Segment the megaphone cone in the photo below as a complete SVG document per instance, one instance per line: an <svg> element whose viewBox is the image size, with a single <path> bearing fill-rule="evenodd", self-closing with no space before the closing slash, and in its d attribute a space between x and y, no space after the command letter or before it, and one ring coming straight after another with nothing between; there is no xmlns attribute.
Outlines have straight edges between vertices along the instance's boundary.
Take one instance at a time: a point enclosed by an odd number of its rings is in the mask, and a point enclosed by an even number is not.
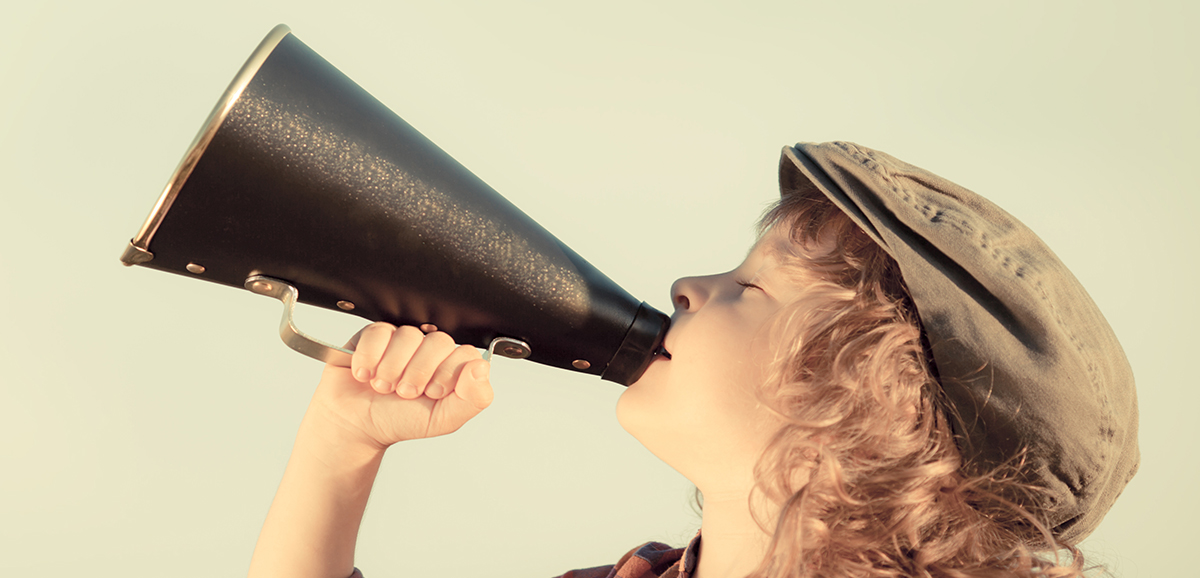
<svg viewBox="0 0 1200 578"><path fill-rule="evenodd" d="M241 70L202 129L143 226L121 257L122 262L199 278L279 298L287 304L281 332L292 347L319 359L347 364L345 352L306 337L291 324L289 310L295 301L395 324L433 325L462 342L485 348L502 342L501 354L591 374L626 385L638 379L660 347L669 322L667 316L630 295L292 35L282 24L270 33Z"/></svg>

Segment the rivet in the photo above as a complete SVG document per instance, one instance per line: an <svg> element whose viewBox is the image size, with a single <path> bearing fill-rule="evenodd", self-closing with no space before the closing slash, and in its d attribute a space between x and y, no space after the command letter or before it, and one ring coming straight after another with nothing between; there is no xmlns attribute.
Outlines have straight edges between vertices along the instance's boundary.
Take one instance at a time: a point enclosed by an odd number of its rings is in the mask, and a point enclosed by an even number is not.
<svg viewBox="0 0 1200 578"><path fill-rule="evenodd" d="M349 301L345 300L341 300L337 302L337 306L341 309L346 311L350 311L355 309L355 304Z"/></svg>
<svg viewBox="0 0 1200 578"><path fill-rule="evenodd" d="M514 356L519 355L523 353L523 349L518 347L509 345L503 348L503 353L507 356Z"/></svg>
<svg viewBox="0 0 1200 578"><path fill-rule="evenodd" d="M265 281L260 280L256 280L250 284L251 291L261 294L266 294L270 293L273 289L273 285Z"/></svg>
<svg viewBox="0 0 1200 578"><path fill-rule="evenodd" d="M581 359L577 359L572 362L572 366L580 370L585 370L590 368L590 364L587 360Z"/></svg>
<svg viewBox="0 0 1200 578"><path fill-rule="evenodd" d="M193 262L186 264L186 270L194 274L201 274L205 272L206 268L199 264Z"/></svg>
<svg viewBox="0 0 1200 578"><path fill-rule="evenodd" d="M426 323L419 326L420 330L425 333L430 333L438 331L438 327L435 325L430 323Z"/></svg>

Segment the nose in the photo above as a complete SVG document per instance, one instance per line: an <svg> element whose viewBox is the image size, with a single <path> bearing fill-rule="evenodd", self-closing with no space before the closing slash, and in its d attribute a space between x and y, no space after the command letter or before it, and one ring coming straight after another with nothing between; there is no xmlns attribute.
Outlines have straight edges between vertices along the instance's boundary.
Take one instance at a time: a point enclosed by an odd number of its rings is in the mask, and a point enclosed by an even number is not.
<svg viewBox="0 0 1200 578"><path fill-rule="evenodd" d="M683 311L691 312L700 309L707 297L701 277L685 277L677 280L672 284L671 291L672 301L676 312Z"/></svg>

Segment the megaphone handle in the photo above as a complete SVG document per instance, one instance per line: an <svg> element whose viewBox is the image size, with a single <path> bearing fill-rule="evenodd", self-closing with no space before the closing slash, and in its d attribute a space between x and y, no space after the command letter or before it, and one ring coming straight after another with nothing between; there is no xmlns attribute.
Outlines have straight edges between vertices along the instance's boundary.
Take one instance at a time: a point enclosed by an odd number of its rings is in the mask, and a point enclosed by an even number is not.
<svg viewBox="0 0 1200 578"><path fill-rule="evenodd" d="M294 311L298 296L298 289L286 282L278 279L260 275L255 275L247 278L244 284L245 288L255 293L279 299L285 305L279 328L280 337L287 346L300 353L323 362L342 367L351 367L352 351L312 338L298 329L294 323Z"/></svg>
<svg viewBox="0 0 1200 578"><path fill-rule="evenodd" d="M259 275L247 277L244 287L254 293L278 299L283 303L284 309L279 328L281 338L287 346L300 353L323 362L342 367L350 367L353 351L333 345L311 337L298 329L294 322L294 311L298 298L298 288L280 279ZM483 359L490 361L494 354L516 359L528 358L531 353L531 348L525 341L507 337L495 337L483 353Z"/></svg>

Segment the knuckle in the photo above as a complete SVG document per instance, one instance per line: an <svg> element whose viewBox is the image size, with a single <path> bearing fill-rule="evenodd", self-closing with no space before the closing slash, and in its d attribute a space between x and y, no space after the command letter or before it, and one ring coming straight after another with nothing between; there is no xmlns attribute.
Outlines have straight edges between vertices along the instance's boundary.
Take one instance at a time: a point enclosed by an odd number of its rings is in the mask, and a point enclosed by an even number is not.
<svg viewBox="0 0 1200 578"><path fill-rule="evenodd" d="M470 361L478 359L482 359L482 354L479 349L471 345L464 344L458 346L455 353L464 356Z"/></svg>
<svg viewBox="0 0 1200 578"><path fill-rule="evenodd" d="M380 348L386 345L392 334L394 327L389 324L380 322L368 326L359 333L358 340L357 349L361 349L365 346L368 349Z"/></svg>
<svg viewBox="0 0 1200 578"><path fill-rule="evenodd" d="M430 367L423 363L418 362L416 363L411 363L404 369L400 378L404 382L417 386L423 386L428 383L436 368Z"/></svg>
<svg viewBox="0 0 1200 578"><path fill-rule="evenodd" d="M364 332L383 333L390 333L395 331L396 327L388 322L378 321L367 326Z"/></svg>
<svg viewBox="0 0 1200 578"><path fill-rule="evenodd" d="M436 331L428 334L425 334L424 339L431 344L444 347L446 346L453 347L454 345L454 340L449 334L440 331Z"/></svg>
<svg viewBox="0 0 1200 578"><path fill-rule="evenodd" d="M409 339L419 339L423 338L425 334L415 327L407 325L395 329L396 335L402 338Z"/></svg>

